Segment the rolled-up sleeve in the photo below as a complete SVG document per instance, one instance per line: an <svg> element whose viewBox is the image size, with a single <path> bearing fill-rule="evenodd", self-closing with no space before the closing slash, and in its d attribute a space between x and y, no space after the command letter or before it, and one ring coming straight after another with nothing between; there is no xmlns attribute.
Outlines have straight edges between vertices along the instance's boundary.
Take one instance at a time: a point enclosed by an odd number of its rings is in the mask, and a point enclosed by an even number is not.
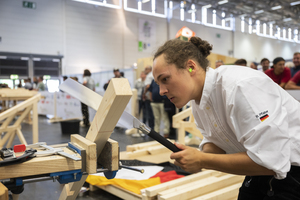
<svg viewBox="0 0 300 200"><path fill-rule="evenodd" d="M287 173L290 169L291 164L290 159L291 150L290 145L289 136L288 117L286 109L282 105L282 94L281 88L273 86L270 79L258 79L254 80L244 81L237 85L233 94L228 103L231 105L229 111L228 109L229 122L236 135L237 139L245 148L249 157L256 163L269 169L275 172L277 180L285 178Z"/></svg>

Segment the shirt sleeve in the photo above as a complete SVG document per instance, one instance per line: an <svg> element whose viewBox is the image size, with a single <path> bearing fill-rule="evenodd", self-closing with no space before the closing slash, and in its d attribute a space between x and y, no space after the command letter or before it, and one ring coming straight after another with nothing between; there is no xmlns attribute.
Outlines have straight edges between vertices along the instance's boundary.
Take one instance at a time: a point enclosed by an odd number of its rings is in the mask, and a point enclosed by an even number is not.
<svg viewBox="0 0 300 200"><path fill-rule="evenodd" d="M255 77L238 83L234 89L228 101L228 121L238 140L245 148L248 156L256 163L269 169L275 171L277 180L285 178L287 173L290 169L290 148L288 118L286 109L282 105L282 101L283 99L281 95L285 94L283 90L275 83L268 79L261 77Z"/></svg>
<svg viewBox="0 0 300 200"><path fill-rule="evenodd" d="M287 67L285 67L284 72L282 73L284 73L283 77L281 81L283 83L287 83L291 78L291 73L289 68Z"/></svg>
<svg viewBox="0 0 300 200"><path fill-rule="evenodd" d="M300 82L300 71L298 71L290 80L297 84Z"/></svg>

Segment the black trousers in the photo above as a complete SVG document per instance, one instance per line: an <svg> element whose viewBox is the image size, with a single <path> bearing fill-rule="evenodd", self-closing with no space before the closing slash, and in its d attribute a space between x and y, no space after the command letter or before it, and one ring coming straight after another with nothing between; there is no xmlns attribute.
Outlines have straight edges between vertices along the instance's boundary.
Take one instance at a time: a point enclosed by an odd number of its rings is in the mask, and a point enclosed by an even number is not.
<svg viewBox="0 0 300 200"><path fill-rule="evenodd" d="M275 179L274 176L246 176L242 186L239 191L238 200L300 200L300 167L292 166L291 165L291 169L288 173L286 178L281 180Z"/></svg>
<svg viewBox="0 0 300 200"><path fill-rule="evenodd" d="M89 120L89 113L88 106L85 104L81 103L81 109L83 117L83 121L84 125L89 126L90 125Z"/></svg>

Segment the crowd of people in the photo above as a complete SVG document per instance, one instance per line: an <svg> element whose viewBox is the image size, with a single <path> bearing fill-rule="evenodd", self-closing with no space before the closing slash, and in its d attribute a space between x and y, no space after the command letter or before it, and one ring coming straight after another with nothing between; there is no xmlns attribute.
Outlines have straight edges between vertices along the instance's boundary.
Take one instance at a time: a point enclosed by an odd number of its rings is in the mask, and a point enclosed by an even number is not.
<svg viewBox="0 0 300 200"><path fill-rule="evenodd" d="M22 80L20 79L19 81L18 88L24 88L30 90L42 91L46 91L47 89L47 87L45 83L44 82L43 76L38 76L40 77L34 77L32 82L30 77L26 78L28 79L23 79L24 83L24 87L22 84Z"/></svg>
<svg viewBox="0 0 300 200"><path fill-rule="evenodd" d="M249 67L255 70L259 70L263 72L284 89L290 90L293 89L300 89L300 52L295 52L293 56L293 58L292 62L286 62L284 58L280 57L277 57L273 60L271 68L270 65L270 60L266 58L263 58L260 63L255 62L251 62ZM237 59L234 64L237 65L243 66L247 66L247 61L244 59ZM218 60L215 64L215 68L217 68L225 64L222 60ZM261 69L258 69L259 63L261 67Z"/></svg>

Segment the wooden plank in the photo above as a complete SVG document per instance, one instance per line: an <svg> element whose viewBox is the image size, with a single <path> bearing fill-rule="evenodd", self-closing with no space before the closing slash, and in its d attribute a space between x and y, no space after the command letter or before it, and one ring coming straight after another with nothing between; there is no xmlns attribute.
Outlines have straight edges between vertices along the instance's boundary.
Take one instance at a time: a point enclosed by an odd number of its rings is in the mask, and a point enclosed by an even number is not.
<svg viewBox="0 0 300 200"><path fill-rule="evenodd" d="M215 191L199 197L194 198L191 200L228 200L236 198L239 192L239 188L241 187L242 183L238 183Z"/></svg>
<svg viewBox="0 0 300 200"><path fill-rule="evenodd" d="M71 142L72 142L78 145L84 149L86 150L86 172L90 174L98 172L97 171L97 165L96 148L96 144L81 136L77 134L72 134L71 137Z"/></svg>
<svg viewBox="0 0 300 200"><path fill-rule="evenodd" d="M33 143L37 143L38 141L38 109L37 102L39 101L37 101L33 104L32 113L32 131Z"/></svg>
<svg viewBox="0 0 300 200"><path fill-rule="evenodd" d="M110 136L114 129L118 121L126 107L132 95L132 92L128 80L124 78L113 78L110 82L101 102L93 121L86 136L87 139L91 141L96 143L97 147L97 157L99 156L106 142Z"/></svg>
<svg viewBox="0 0 300 200"><path fill-rule="evenodd" d="M207 171L200 172L187 176L171 181L167 182L141 190L142 193L146 193L146 195L151 197L156 196L159 192L172 188L188 183L209 177L219 175L224 173L212 170L205 170Z"/></svg>
<svg viewBox="0 0 300 200"><path fill-rule="evenodd" d="M158 195L160 200L174 200L181 199L179 200L189 199L202 195L206 194L208 193L233 184L242 182L243 179L244 181L244 177L235 175L228 174L223 176L216 178L218 177L210 177L181 186L175 188L160 192Z"/></svg>
<svg viewBox="0 0 300 200"><path fill-rule="evenodd" d="M101 164L102 167L109 170L110 171L114 171L119 170L119 147L118 142L113 140L109 138L104 147L98 158L98 163Z"/></svg>
<svg viewBox="0 0 300 200"><path fill-rule="evenodd" d="M8 190L0 181L0 200L8 200L9 199L8 196Z"/></svg>
<svg viewBox="0 0 300 200"><path fill-rule="evenodd" d="M33 158L30 160L20 164L17 164L8 166L4 166L0 167L0 179L15 178L21 177L28 176L58 172L68 171L72 170L81 169L82 167L82 163L81 161L77 161L58 155L53 155L51 156L41 157L37 157ZM64 151L71 154L73 152L65 148Z"/></svg>
<svg viewBox="0 0 300 200"><path fill-rule="evenodd" d="M124 189L118 186L114 185L109 185L105 186L96 186L112 194L121 198L121 199L128 200L141 200L141 195L139 195L130 191Z"/></svg>

